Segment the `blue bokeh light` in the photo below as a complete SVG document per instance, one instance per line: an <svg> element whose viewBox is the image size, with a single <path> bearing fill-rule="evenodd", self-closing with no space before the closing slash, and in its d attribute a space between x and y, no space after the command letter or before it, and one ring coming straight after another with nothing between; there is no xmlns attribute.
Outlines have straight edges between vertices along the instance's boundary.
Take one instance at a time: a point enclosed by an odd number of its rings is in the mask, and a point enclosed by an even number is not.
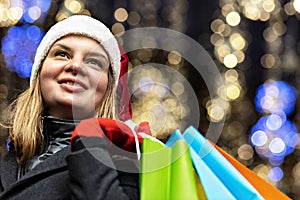
<svg viewBox="0 0 300 200"><path fill-rule="evenodd" d="M34 25L24 25L20 26L13 26L7 31L7 35L3 38L1 43L2 47L1 49L5 59L6 65L11 72L15 72L21 77L26 78L30 77L31 70L34 57L37 47L44 35L43 31L38 27Z"/></svg>
<svg viewBox="0 0 300 200"><path fill-rule="evenodd" d="M23 14L23 19L28 23L32 23L36 21L36 19L32 18L29 13L29 8L25 9L25 10Z"/></svg>
<svg viewBox="0 0 300 200"><path fill-rule="evenodd" d="M41 10L42 12L46 13L49 9L51 5L51 0L34 0L33 3L34 5L38 6Z"/></svg>
<svg viewBox="0 0 300 200"><path fill-rule="evenodd" d="M279 167L275 167L271 169L268 174L268 177L271 181L276 182L280 181L283 177L283 172L281 168Z"/></svg>
<svg viewBox="0 0 300 200"><path fill-rule="evenodd" d="M4 55L5 56L11 56L15 55L17 51L15 42L13 40L9 40L9 38L3 38L2 41L2 52Z"/></svg>
<svg viewBox="0 0 300 200"><path fill-rule="evenodd" d="M249 138L250 142L255 149L258 154L263 158L268 158L271 164L275 166L280 165L283 161L285 156L286 156L293 152L296 145L297 145L299 138L298 139L297 129L294 123L286 118L286 117L282 115L272 114L273 115L264 116L260 118L256 124L252 127L251 132Z"/></svg>
<svg viewBox="0 0 300 200"><path fill-rule="evenodd" d="M154 87L154 80L153 82L152 78L148 77L144 77L140 79L139 82L139 88L144 92L150 92Z"/></svg>
<svg viewBox="0 0 300 200"><path fill-rule="evenodd" d="M14 65L17 66L16 69L17 74L21 77L30 77L32 65L33 64L31 60L27 57L17 57L14 61Z"/></svg>
<svg viewBox="0 0 300 200"><path fill-rule="evenodd" d="M17 26L14 26L10 28L7 33L7 37L13 40L19 40L23 33L22 28L21 28Z"/></svg>
<svg viewBox="0 0 300 200"><path fill-rule="evenodd" d="M282 125L283 124L283 120L280 116L276 114L273 114L271 115L267 118L266 123L267 128L274 131L279 129ZM285 122L285 119L284 120Z"/></svg>
<svg viewBox="0 0 300 200"><path fill-rule="evenodd" d="M277 81L271 80L267 82L258 87L257 92L255 99L255 104L256 108L260 113L265 114L281 112L283 112L287 115L288 115L294 110L297 93L295 88L291 86L287 83L283 81Z"/></svg>
<svg viewBox="0 0 300 200"><path fill-rule="evenodd" d="M18 7L22 7L22 8L24 11L22 17L20 18L20 22L31 23L32 23L38 20L38 21L43 22L42 20L44 19L47 14L47 13L50 8L51 4L51 0L10 0L10 6L13 7L17 6Z"/></svg>
<svg viewBox="0 0 300 200"><path fill-rule="evenodd" d="M41 33L41 31L39 27L33 25L29 27L28 27L26 31L27 37L28 39L35 40L39 40Z"/></svg>
<svg viewBox="0 0 300 200"><path fill-rule="evenodd" d="M251 138L252 145L253 143L256 146L261 146L265 145L268 139L268 138L267 134L263 131L262 130L258 130L254 132Z"/></svg>
<svg viewBox="0 0 300 200"><path fill-rule="evenodd" d="M281 138L274 138L270 140L269 146L269 150L270 150L272 154L277 156L277 155L281 156L279 155L285 155L286 150L286 146L284 142Z"/></svg>

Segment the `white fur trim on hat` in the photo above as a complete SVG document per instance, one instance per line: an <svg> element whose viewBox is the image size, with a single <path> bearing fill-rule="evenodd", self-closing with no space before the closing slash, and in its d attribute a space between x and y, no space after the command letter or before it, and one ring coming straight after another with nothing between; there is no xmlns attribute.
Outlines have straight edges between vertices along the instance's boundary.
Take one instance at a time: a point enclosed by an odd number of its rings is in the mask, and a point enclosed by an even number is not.
<svg viewBox="0 0 300 200"><path fill-rule="evenodd" d="M89 37L99 42L105 50L108 55L112 69L115 82L116 86L118 83L118 79L120 72L120 52L117 41L114 36L111 32L104 24L97 20L91 17L83 15L73 15L59 22L52 26L43 38L37 49L34 62L32 67L30 81L31 86L34 79L35 80L40 67L41 67L41 63L45 58L52 45L59 39L67 35L73 34L82 35Z"/></svg>

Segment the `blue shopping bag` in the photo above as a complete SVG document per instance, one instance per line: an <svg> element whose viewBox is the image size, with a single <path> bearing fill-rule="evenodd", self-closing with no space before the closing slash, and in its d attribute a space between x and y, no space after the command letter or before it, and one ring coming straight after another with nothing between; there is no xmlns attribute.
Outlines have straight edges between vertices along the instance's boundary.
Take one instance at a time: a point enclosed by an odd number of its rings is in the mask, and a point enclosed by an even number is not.
<svg viewBox="0 0 300 200"><path fill-rule="evenodd" d="M204 184L207 180L204 179L210 179L209 173L214 174L214 179L217 178L218 182L214 183L209 183L212 184L222 185L232 194L220 199L228 199L259 200L264 199L260 194L235 167L231 165L231 164L227 159L223 157L221 153L217 150L215 148L199 131L192 126L185 130L182 136L188 144L191 150L191 155L193 162L194 166L198 173L199 177L202 182L205 192L209 199L214 199L214 195L219 195L217 194L212 194L213 192L218 193L219 191L214 187L209 187L209 184ZM209 194L213 195L210 198ZM206 173L203 172L204 169Z"/></svg>

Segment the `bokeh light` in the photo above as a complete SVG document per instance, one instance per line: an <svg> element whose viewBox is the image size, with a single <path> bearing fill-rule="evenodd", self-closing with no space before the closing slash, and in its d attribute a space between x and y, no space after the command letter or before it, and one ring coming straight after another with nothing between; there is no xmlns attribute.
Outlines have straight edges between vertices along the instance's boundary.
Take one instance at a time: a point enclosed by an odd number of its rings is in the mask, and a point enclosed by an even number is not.
<svg viewBox="0 0 300 200"><path fill-rule="evenodd" d="M51 0L32 0L34 1L24 0L20 1L14 0L16 1L10 1L10 9L15 9L12 11L16 11L14 13L15 16L20 16L18 20L22 20L22 19L27 23L32 23L40 19L44 19L42 18L47 15L47 11L49 10L51 4ZM10 17L8 16L7 16L8 18Z"/></svg>
<svg viewBox="0 0 300 200"><path fill-rule="evenodd" d="M251 139L252 144L259 147L265 145L267 143L268 137L266 133L264 131L260 130L255 130L257 131L253 132Z"/></svg>
<svg viewBox="0 0 300 200"><path fill-rule="evenodd" d="M158 64L146 64L148 65L136 66L129 74L130 88L133 100L132 107L134 111L133 114L133 120L137 123L144 121L148 121L153 135L159 138L165 138L172 134L177 129L184 131L186 126L185 122L192 116L190 112L194 112L198 109L198 105L193 105L193 111L191 111L189 107L191 106L190 101L194 95L188 83L183 76L174 69ZM169 59L173 59L178 60L179 53L171 52L168 55ZM152 56L152 54L146 54L138 58L146 60L145 56ZM197 101L193 101L192 104L198 103Z"/></svg>
<svg viewBox="0 0 300 200"><path fill-rule="evenodd" d="M209 120L213 122L218 122L222 120L226 115L227 111L231 110L230 109L230 106L228 102L222 98L218 97L219 98L210 99L212 100L207 101L206 106L208 117Z"/></svg>
<svg viewBox="0 0 300 200"><path fill-rule="evenodd" d="M241 145L238 149L238 157L243 160L249 160L253 158L254 152L252 147L248 144L245 144Z"/></svg>
<svg viewBox="0 0 300 200"><path fill-rule="evenodd" d="M261 113L270 113L283 112L287 115L291 114L295 107L295 103L297 95L296 89L287 83L283 81L278 81L270 80L258 87L257 92L255 99L255 101L256 109Z"/></svg>
<svg viewBox="0 0 300 200"><path fill-rule="evenodd" d="M126 9L122 8L118 8L115 12L114 15L115 19L120 22L122 22L126 21L128 17L128 13L127 13Z"/></svg>
<svg viewBox="0 0 300 200"><path fill-rule="evenodd" d="M259 164L253 169L253 170L257 175L267 182L271 182L270 181L268 177L268 174L271 168L269 165Z"/></svg>
<svg viewBox="0 0 300 200"><path fill-rule="evenodd" d="M280 165L284 161L284 157L290 154L294 151L295 147L298 143L298 138L297 129L294 123L288 119L286 117L284 113L280 114L282 115L273 114L261 117L256 124L252 127L251 132L249 138L251 143L254 147L257 153L263 158L268 158L270 163L276 166Z"/></svg>
<svg viewBox="0 0 300 200"><path fill-rule="evenodd" d="M268 174L268 177L271 181L276 182L280 181L283 177L284 174L281 168L279 167L275 167L271 169Z"/></svg>
<svg viewBox="0 0 300 200"><path fill-rule="evenodd" d="M233 11L233 12L228 13L227 17L226 15L226 20L229 25L232 26L236 26L240 23L241 19L239 13Z"/></svg>
<svg viewBox="0 0 300 200"><path fill-rule="evenodd" d="M300 12L300 0L294 0L293 3L294 8L299 14Z"/></svg>
<svg viewBox="0 0 300 200"><path fill-rule="evenodd" d="M67 9L68 10L72 13L79 13L83 10L84 6L83 2L78 0L65 0L64 3L64 4Z"/></svg>
<svg viewBox="0 0 300 200"><path fill-rule="evenodd" d="M24 25L20 26L13 26L7 31L7 35L1 40L2 46L1 50L5 60L6 65L11 72L15 72L21 77L25 78L30 77L31 70L34 57L36 49L42 38L44 34L42 30L38 27L34 25Z"/></svg>
<svg viewBox="0 0 300 200"><path fill-rule="evenodd" d="M225 56L224 59L224 65L228 68L234 68L238 63L237 57L233 54L229 54Z"/></svg>

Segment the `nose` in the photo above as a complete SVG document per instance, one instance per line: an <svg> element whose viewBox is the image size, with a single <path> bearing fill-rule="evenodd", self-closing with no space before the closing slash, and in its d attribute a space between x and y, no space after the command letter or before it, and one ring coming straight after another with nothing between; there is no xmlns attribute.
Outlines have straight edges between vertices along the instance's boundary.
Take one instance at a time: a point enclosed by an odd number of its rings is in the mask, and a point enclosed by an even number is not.
<svg viewBox="0 0 300 200"><path fill-rule="evenodd" d="M80 74L78 73L83 74L85 73L84 71L83 64L83 60L80 58L79 58L74 57L70 59L68 63L65 67L65 71L67 72L71 72L75 75Z"/></svg>

